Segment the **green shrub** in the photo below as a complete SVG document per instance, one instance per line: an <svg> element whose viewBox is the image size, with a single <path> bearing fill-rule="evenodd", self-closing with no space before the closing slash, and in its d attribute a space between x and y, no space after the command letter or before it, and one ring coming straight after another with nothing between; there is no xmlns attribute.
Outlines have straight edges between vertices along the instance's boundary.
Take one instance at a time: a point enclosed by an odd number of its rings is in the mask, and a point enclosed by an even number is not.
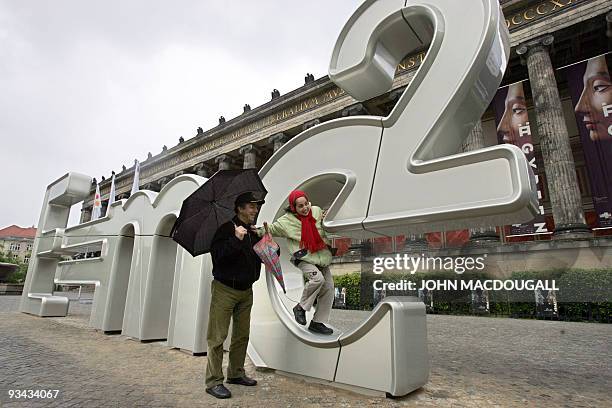
<svg viewBox="0 0 612 408"><path fill-rule="evenodd" d="M7 263L15 264L19 266L19 269L7 277L7 283L21 283L25 280L25 276L27 272L28 264L22 263L15 259L11 256L0 252L0 262Z"/></svg>
<svg viewBox="0 0 612 408"><path fill-rule="evenodd" d="M572 302L586 302L590 303L607 302L612 302L612 270L595 270L571 269L558 278L556 282L559 288L558 301L563 303Z"/></svg>
<svg viewBox="0 0 612 408"><path fill-rule="evenodd" d="M25 280L25 272L17 271L13 273L7 278L8 283L15 283L15 284L19 283L23 283Z"/></svg>
<svg viewBox="0 0 612 408"><path fill-rule="evenodd" d="M551 269L540 271L514 271L509 279L516 280L555 280L558 290L557 297L559 320L612 322L612 270ZM530 318L537 317L534 291L508 291L489 291L489 309L491 315ZM368 280L380 279L386 282L397 282L403 279L414 282L420 288L422 279L441 280L479 280L491 278L485 273L475 271L459 275L451 271L431 271L426 273L408 274L385 274L368 276ZM470 291L433 291L434 313L447 314L472 314ZM371 307L371 305L360 305L360 294L361 274L357 272L345 275L334 276L335 286L347 288L347 308L357 309ZM416 291L410 293L402 292L403 295L417 296Z"/></svg>
<svg viewBox="0 0 612 408"><path fill-rule="evenodd" d="M361 276L359 272L352 273L343 275L338 275L334 276L334 286L338 288L346 288L346 307L352 309L360 309L360 288Z"/></svg>

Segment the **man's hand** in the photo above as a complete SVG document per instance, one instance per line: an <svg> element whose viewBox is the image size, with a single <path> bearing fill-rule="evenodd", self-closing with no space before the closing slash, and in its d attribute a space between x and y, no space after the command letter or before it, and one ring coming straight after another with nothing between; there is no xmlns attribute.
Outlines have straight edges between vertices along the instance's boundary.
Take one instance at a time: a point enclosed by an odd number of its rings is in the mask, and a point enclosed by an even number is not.
<svg viewBox="0 0 612 408"><path fill-rule="evenodd" d="M244 227L240 226L236 226L235 229L235 235L239 240L243 240L244 236L247 234L247 230Z"/></svg>

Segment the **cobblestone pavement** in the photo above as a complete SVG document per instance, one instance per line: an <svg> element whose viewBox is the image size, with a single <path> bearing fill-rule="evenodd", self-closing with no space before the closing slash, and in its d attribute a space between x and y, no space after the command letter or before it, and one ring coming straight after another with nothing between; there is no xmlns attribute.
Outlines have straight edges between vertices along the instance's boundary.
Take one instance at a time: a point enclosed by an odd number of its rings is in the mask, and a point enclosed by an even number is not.
<svg viewBox="0 0 612 408"><path fill-rule="evenodd" d="M41 318L17 312L20 297L0 296L0 407L48 406L69 407L209 407L355 407L372 406L395 407L410 406L465 407L515 406L610 407L612 402L609 392L612 384L610 339L612 335L612 325L489 318L482 317L428 316L428 331L431 368L430 380L424 388L398 400L369 397L280 375L273 372L256 371L251 362L247 361L247 372L260 381L257 387L228 386L235 397L228 400L216 400L204 393L204 369L207 357L194 357L179 351L168 349L163 342L141 343L119 335L105 335L86 326L91 305L72 300L67 318ZM59 394L56 400L9 400L8 389L58 389ZM367 312L333 310L334 326L346 329L356 326L367 316Z"/></svg>

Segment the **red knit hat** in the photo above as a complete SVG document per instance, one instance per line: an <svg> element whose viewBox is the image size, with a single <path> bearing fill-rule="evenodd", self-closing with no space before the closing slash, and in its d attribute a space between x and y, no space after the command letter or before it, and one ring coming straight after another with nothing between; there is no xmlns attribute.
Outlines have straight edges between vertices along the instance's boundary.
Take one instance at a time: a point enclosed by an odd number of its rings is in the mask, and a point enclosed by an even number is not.
<svg viewBox="0 0 612 408"><path fill-rule="evenodd" d="M304 192L300 190L293 190L290 194L288 199L289 203L290 209L292 212L296 212L295 206L295 202L298 198L303 197L305 197L308 201L308 198Z"/></svg>
<svg viewBox="0 0 612 408"><path fill-rule="evenodd" d="M308 214L304 216L296 212L295 205L295 201L301 197L305 197L308 201L308 198L304 192L300 190L293 190L289 196L289 201L290 209L301 222L301 234L300 247L308 249L309 252L313 253L325 248L326 248L326 244L321 237L316 227L316 221L312 214L312 209L309 210Z"/></svg>

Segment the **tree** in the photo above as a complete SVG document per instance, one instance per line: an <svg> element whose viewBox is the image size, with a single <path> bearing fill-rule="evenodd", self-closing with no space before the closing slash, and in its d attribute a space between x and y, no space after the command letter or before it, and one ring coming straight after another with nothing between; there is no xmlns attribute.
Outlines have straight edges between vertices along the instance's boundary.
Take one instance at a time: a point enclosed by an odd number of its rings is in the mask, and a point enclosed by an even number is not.
<svg viewBox="0 0 612 408"><path fill-rule="evenodd" d="M8 278L8 282L13 283L22 283L25 279L26 274L27 272L28 264L20 262L19 259L15 259L11 254L5 254L0 251L0 263L9 263L18 265L19 269L11 274Z"/></svg>

